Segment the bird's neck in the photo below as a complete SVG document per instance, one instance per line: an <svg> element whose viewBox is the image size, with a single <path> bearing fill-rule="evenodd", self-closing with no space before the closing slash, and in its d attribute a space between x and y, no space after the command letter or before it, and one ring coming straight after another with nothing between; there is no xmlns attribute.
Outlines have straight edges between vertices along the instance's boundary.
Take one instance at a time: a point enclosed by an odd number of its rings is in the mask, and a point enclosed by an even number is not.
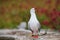
<svg viewBox="0 0 60 40"><path fill-rule="evenodd" d="M36 19L36 14L33 12L31 12L31 18L34 17L32 18Z"/></svg>

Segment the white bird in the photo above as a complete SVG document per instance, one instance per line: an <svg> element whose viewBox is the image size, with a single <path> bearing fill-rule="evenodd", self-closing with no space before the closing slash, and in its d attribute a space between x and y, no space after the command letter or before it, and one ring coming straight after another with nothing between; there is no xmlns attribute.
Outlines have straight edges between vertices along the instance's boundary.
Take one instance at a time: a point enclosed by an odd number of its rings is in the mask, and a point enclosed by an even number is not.
<svg viewBox="0 0 60 40"><path fill-rule="evenodd" d="M26 27L26 22L21 22L18 27L18 29L25 29Z"/></svg>
<svg viewBox="0 0 60 40"><path fill-rule="evenodd" d="M41 26L36 16L35 12L35 8L31 8L30 12L31 16L29 21L28 22L28 28L32 30L33 31L33 35L37 35L38 34L38 30L39 30Z"/></svg>

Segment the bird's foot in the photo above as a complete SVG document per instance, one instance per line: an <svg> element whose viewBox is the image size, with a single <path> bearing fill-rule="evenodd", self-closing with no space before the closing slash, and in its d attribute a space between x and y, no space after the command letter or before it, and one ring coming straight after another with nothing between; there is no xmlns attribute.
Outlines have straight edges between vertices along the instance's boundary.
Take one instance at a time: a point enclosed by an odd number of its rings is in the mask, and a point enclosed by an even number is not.
<svg viewBox="0 0 60 40"><path fill-rule="evenodd" d="M32 35L33 38L38 38L38 35Z"/></svg>

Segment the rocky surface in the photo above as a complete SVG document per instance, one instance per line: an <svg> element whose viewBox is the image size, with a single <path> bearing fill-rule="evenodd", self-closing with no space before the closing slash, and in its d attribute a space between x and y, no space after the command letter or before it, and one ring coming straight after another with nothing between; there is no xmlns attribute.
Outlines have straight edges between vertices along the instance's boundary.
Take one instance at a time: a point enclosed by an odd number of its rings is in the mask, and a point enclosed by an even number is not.
<svg viewBox="0 0 60 40"><path fill-rule="evenodd" d="M49 29L49 30L47 30L47 34L46 35L39 35L39 37L38 38L33 38L31 37L31 33L29 34L29 32L26 32L25 34L21 35L21 34L19 34L21 31L18 31L18 30L17 31L16 30L13 32L12 30L9 30L9 31L3 30L3 31L2 30L0 30L0 40L60 40L60 32L52 30ZM44 28L43 31L41 30L41 32L40 32L41 34L45 32ZM6 31L6 32L4 32L4 31ZM24 33L24 32L21 32ZM9 32L9 31L11 31ZM8 33L6 34L6 33ZM15 32L15 33L14 33ZM5 33L5 34L4 33ZM12 33L13 33L13 34ZM4 38L5 37L5 38Z"/></svg>

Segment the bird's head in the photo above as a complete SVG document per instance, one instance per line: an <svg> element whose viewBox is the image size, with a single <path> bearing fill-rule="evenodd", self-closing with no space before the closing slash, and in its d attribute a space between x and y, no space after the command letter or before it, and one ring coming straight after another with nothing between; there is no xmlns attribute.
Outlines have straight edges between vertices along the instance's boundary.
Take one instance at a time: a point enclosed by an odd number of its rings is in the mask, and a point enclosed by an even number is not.
<svg viewBox="0 0 60 40"><path fill-rule="evenodd" d="M35 13L35 8L31 8L30 13Z"/></svg>

